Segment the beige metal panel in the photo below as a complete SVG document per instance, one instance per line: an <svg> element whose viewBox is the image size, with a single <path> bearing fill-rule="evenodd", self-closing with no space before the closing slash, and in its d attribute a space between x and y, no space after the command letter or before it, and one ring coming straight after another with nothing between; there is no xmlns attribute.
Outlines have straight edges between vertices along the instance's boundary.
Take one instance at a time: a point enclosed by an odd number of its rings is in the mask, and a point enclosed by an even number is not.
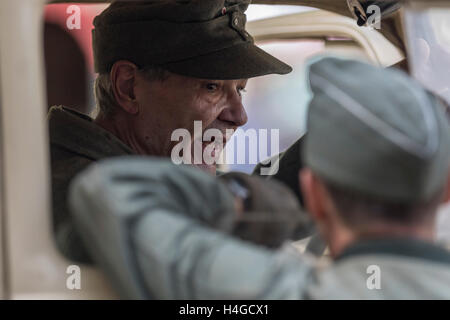
<svg viewBox="0 0 450 320"><path fill-rule="evenodd" d="M5 299L7 294L7 286L6 277L7 277L5 265L6 263L6 250L5 235L4 230L5 224L3 212L4 212L3 207L4 203L3 198L3 172L2 157L1 159L2 153L1 154L2 147L2 143L1 130L0 132L0 299ZM1 98L1 86L0 88L0 118L1 116L2 103Z"/></svg>
<svg viewBox="0 0 450 320"><path fill-rule="evenodd" d="M404 59L403 52L393 45L377 31L366 28L362 28L357 26L352 19L333 13L319 10L301 13L249 22L247 28L257 41L280 38L309 38L329 36L329 35L352 38L355 41L363 48L371 60L383 66L390 66Z"/></svg>
<svg viewBox="0 0 450 320"><path fill-rule="evenodd" d="M102 276L94 269L81 266L81 290L69 290L66 286L66 269L71 263L60 256L55 248L52 236L51 224L49 184L49 159L44 90L42 34L44 0L1 0L0 5L0 68L2 103L1 127L3 140L1 153L3 157L4 181L4 206L6 217L5 234L7 241L7 262L10 297L14 299L69 298L96 298L115 297Z"/></svg>
<svg viewBox="0 0 450 320"><path fill-rule="evenodd" d="M264 4L287 5L296 5L312 7L329 11L333 12L350 17L352 16L349 10L346 0L253 0L251 4Z"/></svg>

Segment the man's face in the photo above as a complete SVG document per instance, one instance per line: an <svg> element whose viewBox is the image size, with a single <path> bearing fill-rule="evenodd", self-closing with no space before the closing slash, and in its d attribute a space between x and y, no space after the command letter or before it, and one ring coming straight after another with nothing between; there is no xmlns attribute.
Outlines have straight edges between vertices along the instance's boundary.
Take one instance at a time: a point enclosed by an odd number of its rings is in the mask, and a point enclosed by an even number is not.
<svg viewBox="0 0 450 320"><path fill-rule="evenodd" d="M137 141L144 149L147 155L170 156L172 149L179 141L171 141L172 131L181 128L187 129L190 133L193 142L194 136L194 121L202 121L202 135L205 130L212 128L220 130L225 138L226 129L234 129L247 123L247 116L243 106L241 94L247 83L247 79L235 80L206 80L182 76L171 73L164 81L157 80L149 81L141 74L137 74L134 90L136 100L139 106L139 112L134 120L134 125ZM209 166L203 163L200 167L215 172L215 165ZM202 154L204 149L208 143L202 143Z"/></svg>

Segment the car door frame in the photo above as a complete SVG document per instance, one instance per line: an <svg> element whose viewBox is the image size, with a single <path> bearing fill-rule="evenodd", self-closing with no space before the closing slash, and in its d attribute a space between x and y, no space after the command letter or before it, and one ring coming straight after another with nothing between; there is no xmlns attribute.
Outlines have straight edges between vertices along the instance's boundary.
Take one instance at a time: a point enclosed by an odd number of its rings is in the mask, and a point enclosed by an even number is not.
<svg viewBox="0 0 450 320"><path fill-rule="evenodd" d="M52 230L50 200L50 168L48 130L46 120L46 107L43 45L44 8L46 0L1 0L0 5L0 74L1 106L0 125L2 177L3 186L1 204L1 232L3 260L3 286L7 288L6 299L89 299L118 298L105 277L97 268L85 265L78 265L80 269L81 289L71 288L68 283L74 263L64 258L56 248Z"/></svg>
<svg viewBox="0 0 450 320"><path fill-rule="evenodd" d="M3 192L4 188L3 181L3 162L2 153L0 153L0 300L7 298L8 294L7 281L6 256L6 247L4 227L5 227L4 210L4 196ZM2 106L1 95L1 89L0 91L0 117L1 115ZM0 131L0 150L2 150L2 137ZM1 72L0 74L0 84L1 82Z"/></svg>
<svg viewBox="0 0 450 320"><path fill-rule="evenodd" d="M271 40L277 40L310 39L315 38L326 39L328 36L350 38L357 43L361 47L372 62L384 67L391 66L405 59L405 53L388 40L379 32L368 27L359 27L353 19L334 13L322 10L312 10L283 16L247 22L247 28L249 32L254 38L256 42Z"/></svg>

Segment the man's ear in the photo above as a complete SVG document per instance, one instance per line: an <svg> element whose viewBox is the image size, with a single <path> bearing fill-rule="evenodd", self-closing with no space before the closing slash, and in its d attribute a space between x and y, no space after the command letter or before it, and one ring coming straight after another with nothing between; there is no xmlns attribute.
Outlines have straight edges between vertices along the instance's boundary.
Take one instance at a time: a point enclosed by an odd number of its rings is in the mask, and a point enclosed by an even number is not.
<svg viewBox="0 0 450 320"><path fill-rule="evenodd" d="M312 171L308 168L304 168L299 171L299 179L300 191L303 195L305 206L307 210L312 217L316 222L323 220L325 214L324 212L323 201L319 184L319 182Z"/></svg>
<svg viewBox="0 0 450 320"><path fill-rule="evenodd" d="M137 74L138 70L137 66L130 62L125 60L121 60L114 63L110 73L110 78L114 94L116 101L121 108L128 113L132 114L136 114L139 110L138 103L135 98L134 88Z"/></svg>

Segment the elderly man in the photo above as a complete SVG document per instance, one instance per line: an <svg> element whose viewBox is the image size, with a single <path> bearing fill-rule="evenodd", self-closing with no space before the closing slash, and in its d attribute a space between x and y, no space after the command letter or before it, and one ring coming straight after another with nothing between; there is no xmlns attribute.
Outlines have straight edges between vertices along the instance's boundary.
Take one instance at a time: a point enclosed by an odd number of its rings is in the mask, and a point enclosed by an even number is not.
<svg viewBox="0 0 450 320"><path fill-rule="evenodd" d="M433 242L437 206L448 197L448 175L450 160L450 128L441 103L401 71L379 69L359 62L328 58L312 65L310 72L310 84L314 95L308 113L308 134L302 148L302 155L305 165L299 175L306 205L328 245L334 262L327 266L288 250L268 250L215 231L206 223L220 213L233 211L230 193L214 179L199 171L165 162L140 158L130 158L107 161L84 172L73 185L71 199L77 223L85 227L82 236L93 245L91 249L104 263L126 297L143 298L224 299L417 299L450 298L450 253ZM182 185L196 186L194 192ZM102 235L96 232L102 226Z"/></svg>
<svg viewBox="0 0 450 320"><path fill-rule="evenodd" d="M234 129L246 123L247 116L242 103L241 93L245 88L248 78L274 73L285 74L291 71L290 67L255 46L252 38L245 29L246 17L244 13L251 0L193 0L189 1L137 1L115 2L94 20L93 42L95 69L99 74L95 86L98 114L94 120L64 107L54 107L49 112L52 170L54 226L58 246L62 253L74 260L85 262L90 260L75 231L67 206L67 188L73 177L92 162L105 158L130 154L148 155L168 157L177 141L172 141L171 133L180 128L187 129L194 140L194 121L202 121L202 130L217 129L224 134L227 129ZM203 162L197 166L214 173L216 166ZM208 145L203 142L202 151Z"/></svg>

